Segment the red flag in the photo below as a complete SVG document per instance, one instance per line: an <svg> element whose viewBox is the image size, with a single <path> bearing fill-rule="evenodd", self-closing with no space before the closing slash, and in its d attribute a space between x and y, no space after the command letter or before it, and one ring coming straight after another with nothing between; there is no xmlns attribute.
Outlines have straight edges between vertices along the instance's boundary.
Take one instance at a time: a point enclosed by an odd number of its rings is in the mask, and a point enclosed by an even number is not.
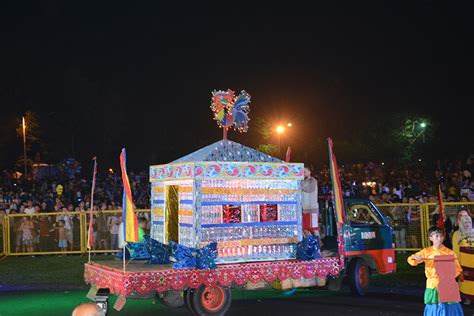
<svg viewBox="0 0 474 316"><path fill-rule="evenodd" d="M290 162L291 151L291 147L289 145L286 153L286 162Z"/></svg>
<svg viewBox="0 0 474 316"><path fill-rule="evenodd" d="M437 227L445 231L444 222L444 213L443 198L441 188L441 184L439 184L438 187L438 191L439 209L439 215Z"/></svg>

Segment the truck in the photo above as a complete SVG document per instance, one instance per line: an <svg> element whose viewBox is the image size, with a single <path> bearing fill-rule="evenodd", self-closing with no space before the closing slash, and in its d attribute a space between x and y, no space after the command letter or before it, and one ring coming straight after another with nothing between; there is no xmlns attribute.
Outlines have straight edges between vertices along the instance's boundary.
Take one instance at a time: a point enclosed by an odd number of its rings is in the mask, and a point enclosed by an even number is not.
<svg viewBox="0 0 474 316"><path fill-rule="evenodd" d="M122 310L127 298L148 298L157 296L169 307L187 306L194 315L224 315L231 305L233 288L253 290L268 286L283 289L318 286L326 286L330 290L340 290L342 282L347 281L353 295L363 296L367 291L371 274L387 274L396 272L394 233L386 218L370 200L363 198L342 198L335 157L332 152L332 141L328 139L334 197L326 200L320 212L320 255L300 260L296 255L297 243L303 241L301 186L304 174L303 164L285 162L234 142L224 139L168 164L150 167L152 223L151 237L167 245L171 241L189 247L198 248L215 241L218 249L216 269L199 269L195 267L175 268L170 264L147 264L143 261L122 262L115 260L84 263L84 281L92 286L87 296L93 300L106 312L110 295L116 295L115 310Z"/></svg>

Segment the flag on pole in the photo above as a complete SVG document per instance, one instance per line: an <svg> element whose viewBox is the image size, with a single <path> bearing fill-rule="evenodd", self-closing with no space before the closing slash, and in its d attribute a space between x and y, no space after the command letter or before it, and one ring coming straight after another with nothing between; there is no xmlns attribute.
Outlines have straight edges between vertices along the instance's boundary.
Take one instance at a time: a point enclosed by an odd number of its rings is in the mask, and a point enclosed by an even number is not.
<svg viewBox="0 0 474 316"><path fill-rule="evenodd" d="M123 202L122 207L123 213L122 217L124 222L124 236L126 242L138 242L138 223L136 215L133 209L133 205L132 196L130 185L128 177L126 170L126 153L125 148L123 148L120 157L120 161L121 169L123 184Z"/></svg>
<svg viewBox="0 0 474 316"><path fill-rule="evenodd" d="M441 184L439 182L438 187L438 191L439 209L439 216L438 220L437 227L445 231L444 222L444 212L443 197L441 188Z"/></svg>
<svg viewBox="0 0 474 316"><path fill-rule="evenodd" d="M94 161L93 174L92 184L91 191L91 202L90 209L89 228L87 244L87 248L90 250L95 241L93 239L93 216L94 200L94 196L96 181L97 164L97 160L95 156L94 156L92 160Z"/></svg>
<svg viewBox="0 0 474 316"><path fill-rule="evenodd" d="M287 163L290 162L291 151L291 147L289 146L288 146L286 154L286 161Z"/></svg>
<svg viewBox="0 0 474 316"><path fill-rule="evenodd" d="M333 146L332 139L328 138L329 155L330 167L331 181L332 179L333 195L334 206L336 213L338 223L344 224L346 220L345 215L343 198L342 191L342 187L340 182L339 175L336 158L333 151Z"/></svg>

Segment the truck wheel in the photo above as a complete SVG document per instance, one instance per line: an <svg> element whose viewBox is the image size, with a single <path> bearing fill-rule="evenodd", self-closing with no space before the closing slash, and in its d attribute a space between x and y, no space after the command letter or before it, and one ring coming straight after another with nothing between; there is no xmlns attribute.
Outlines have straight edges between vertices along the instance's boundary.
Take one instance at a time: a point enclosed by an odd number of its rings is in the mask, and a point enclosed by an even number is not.
<svg viewBox="0 0 474 316"><path fill-rule="evenodd" d="M206 286L204 285L196 289L195 289L190 298L192 307L196 315L214 315L219 316L225 314L229 308L231 303L231 290L218 285L212 286Z"/></svg>
<svg viewBox="0 0 474 316"><path fill-rule="evenodd" d="M175 291L171 290L162 294L161 299L164 304L165 305L172 308L178 308L184 306L185 304L183 293L185 292L181 291Z"/></svg>
<svg viewBox="0 0 474 316"><path fill-rule="evenodd" d="M354 259L350 262L349 269L349 284L352 294L359 296L365 295L369 285L369 271L367 266L362 259Z"/></svg>

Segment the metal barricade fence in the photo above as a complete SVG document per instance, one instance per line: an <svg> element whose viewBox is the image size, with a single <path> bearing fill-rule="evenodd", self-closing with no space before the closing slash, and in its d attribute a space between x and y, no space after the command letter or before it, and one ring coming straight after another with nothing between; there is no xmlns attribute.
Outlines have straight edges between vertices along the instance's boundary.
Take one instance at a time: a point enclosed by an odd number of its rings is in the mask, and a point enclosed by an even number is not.
<svg viewBox="0 0 474 316"><path fill-rule="evenodd" d="M410 251L422 249L426 244L426 209L423 203L400 203L398 204L378 204L377 206L388 220L394 231L395 239L395 243L397 250Z"/></svg>
<svg viewBox="0 0 474 316"><path fill-rule="evenodd" d="M17 214L5 215L0 220L0 256L7 255L13 255L17 256L26 255L73 254L82 254L88 251L87 246L90 212L60 212L59 213ZM396 204L377 204L377 206L386 217L394 230L396 251L415 251L431 245L427 235L429 227L437 225L438 203L398 203ZM107 253L112 254L118 252L118 228L122 220L122 210L116 210L93 211L92 235L93 239L91 253ZM455 227L457 211L467 209L474 215L474 202L444 202L444 213ZM149 209L135 210L137 217L144 217L148 223L144 233L149 234L151 215ZM449 241L453 231L446 225L448 237Z"/></svg>
<svg viewBox="0 0 474 316"><path fill-rule="evenodd" d="M437 226L438 221L439 207L438 203L396 203L392 204L377 204L377 206L386 217L394 230L395 238L396 250L401 251L415 251L430 246L430 242L428 236L428 231L430 227ZM474 202L443 202L445 218L449 218L449 221L445 220L445 224L447 244L450 245L451 239L456 223L456 215L459 210L469 210L472 216L474 208Z"/></svg>
<svg viewBox="0 0 474 316"><path fill-rule="evenodd" d="M7 242L6 235L6 227L5 222L6 224L6 215L0 215L0 257L6 256L6 240Z"/></svg>
<svg viewBox="0 0 474 316"><path fill-rule="evenodd" d="M88 252L87 246L90 212L59 212L54 213L16 214L6 215L0 222L1 237L0 244L0 255L24 256L28 255L81 254ZM121 220L122 210L108 210L106 211L93 211L93 217L92 232L93 240L91 252L96 253L118 253L118 230ZM138 217L145 217L148 224L150 220L150 210L135 210ZM149 235L149 225L145 232Z"/></svg>
<svg viewBox="0 0 474 316"><path fill-rule="evenodd" d="M58 254L81 254L83 246L81 237L83 233L81 223L81 212L59 212L57 213L14 214L6 217L6 223L7 255L16 255L14 256L29 255Z"/></svg>
<svg viewBox="0 0 474 316"><path fill-rule="evenodd" d="M102 211L96 211L93 213L92 236L92 241L91 253L109 253L111 254L119 252L119 244L118 239L120 222L122 222L122 210L106 210ZM135 211L137 218L143 217L146 219L147 225L144 232L149 235L151 217L150 214L150 210L139 209ZM85 245L84 252L88 252L87 243L89 233L90 221L90 212L84 214L84 224L85 228L84 241Z"/></svg>

